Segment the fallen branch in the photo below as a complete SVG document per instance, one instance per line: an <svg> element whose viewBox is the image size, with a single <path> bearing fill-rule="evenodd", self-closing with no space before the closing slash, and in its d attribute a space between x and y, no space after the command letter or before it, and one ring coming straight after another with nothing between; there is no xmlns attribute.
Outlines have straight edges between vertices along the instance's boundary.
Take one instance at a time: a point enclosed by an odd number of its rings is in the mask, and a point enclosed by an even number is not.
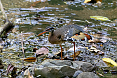
<svg viewBox="0 0 117 78"><path fill-rule="evenodd" d="M23 35L21 31L21 38L22 50L24 57L25 59L25 56L23 44Z"/></svg>
<svg viewBox="0 0 117 78"><path fill-rule="evenodd" d="M1 0L0 0L0 4L2 15L3 13L3 17L5 20L6 18L8 22L7 16L3 8L3 6L1 2Z"/></svg>
<svg viewBox="0 0 117 78"><path fill-rule="evenodd" d="M0 37L2 38L6 37L8 32L12 30L14 28L14 24L11 22L9 21L5 23L1 31L0 32Z"/></svg>
<svg viewBox="0 0 117 78"><path fill-rule="evenodd" d="M14 28L14 24L8 20L7 16L3 8L3 6L1 2L1 0L0 0L0 4L2 15L3 13L3 17L5 20L4 24L5 22L4 26L3 24L1 31L0 29L0 36L1 38L6 37L8 32L12 30Z"/></svg>

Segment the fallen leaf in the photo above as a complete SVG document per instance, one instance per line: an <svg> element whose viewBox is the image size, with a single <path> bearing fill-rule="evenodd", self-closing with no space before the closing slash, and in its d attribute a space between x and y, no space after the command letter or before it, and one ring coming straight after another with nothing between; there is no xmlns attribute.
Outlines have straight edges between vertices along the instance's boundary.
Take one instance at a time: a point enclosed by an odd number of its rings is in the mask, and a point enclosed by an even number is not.
<svg viewBox="0 0 117 78"><path fill-rule="evenodd" d="M95 1L97 2L95 3L102 2L102 0L89 0L85 0L84 3L91 3L91 1L92 1L93 4L94 2Z"/></svg>
<svg viewBox="0 0 117 78"><path fill-rule="evenodd" d="M3 49L3 46L0 45L0 50Z"/></svg>
<svg viewBox="0 0 117 78"><path fill-rule="evenodd" d="M92 48L88 49L89 51L94 53L98 53L100 50L99 51L96 47L92 46L90 47Z"/></svg>
<svg viewBox="0 0 117 78"><path fill-rule="evenodd" d="M99 16L90 16L91 19L99 20L104 21L110 21L107 17Z"/></svg>
<svg viewBox="0 0 117 78"><path fill-rule="evenodd" d="M25 58L24 61L31 62L35 62L36 60L36 58L34 57L28 57L30 58Z"/></svg>
<svg viewBox="0 0 117 78"><path fill-rule="evenodd" d="M87 3L91 1L92 0L85 0L84 3Z"/></svg>
<svg viewBox="0 0 117 78"><path fill-rule="evenodd" d="M102 46L104 45L100 44L101 47L104 47Z"/></svg>
<svg viewBox="0 0 117 78"><path fill-rule="evenodd" d="M100 55L104 55L104 52L100 51L97 53Z"/></svg>
<svg viewBox="0 0 117 78"><path fill-rule="evenodd" d="M104 75L100 73L96 72L98 75L104 77Z"/></svg>
<svg viewBox="0 0 117 78"><path fill-rule="evenodd" d="M12 70L13 72L14 66L12 64L9 64L7 70L7 76Z"/></svg>
<svg viewBox="0 0 117 78"><path fill-rule="evenodd" d="M82 51L79 51L75 52L75 55L78 56L81 52ZM74 57L74 54L70 56L70 57Z"/></svg>
<svg viewBox="0 0 117 78"><path fill-rule="evenodd" d="M44 54L44 55L49 53L49 52L48 48L44 47L43 47L38 50L36 50L36 53L37 55Z"/></svg>
<svg viewBox="0 0 117 78"><path fill-rule="evenodd" d="M66 4L67 4L67 2L63 2Z"/></svg>
<svg viewBox="0 0 117 78"><path fill-rule="evenodd" d="M117 68L117 63L111 59L109 58L102 58L102 59L108 66L112 67L116 66Z"/></svg>

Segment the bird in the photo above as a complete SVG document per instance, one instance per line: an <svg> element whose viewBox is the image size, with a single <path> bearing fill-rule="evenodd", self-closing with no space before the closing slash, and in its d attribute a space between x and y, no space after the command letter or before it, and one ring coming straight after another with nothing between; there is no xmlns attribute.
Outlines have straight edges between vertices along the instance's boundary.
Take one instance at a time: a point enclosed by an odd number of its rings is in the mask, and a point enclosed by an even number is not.
<svg viewBox="0 0 117 78"><path fill-rule="evenodd" d="M59 44L61 48L61 61L63 59L62 56L62 52L63 50L61 44L67 41L69 41L73 43L74 45L74 55L73 59L75 60L75 56L76 58L75 53L75 45L74 38L71 38L72 36L77 35L77 37L80 37L78 38L84 40L85 38L83 37L87 37L88 40L91 39L91 36L84 33L83 29L79 26L76 24L72 24L70 25L66 25L56 29L56 31L54 27L47 27L44 31L37 35L38 36L39 36L47 32L49 32L48 41L52 44Z"/></svg>

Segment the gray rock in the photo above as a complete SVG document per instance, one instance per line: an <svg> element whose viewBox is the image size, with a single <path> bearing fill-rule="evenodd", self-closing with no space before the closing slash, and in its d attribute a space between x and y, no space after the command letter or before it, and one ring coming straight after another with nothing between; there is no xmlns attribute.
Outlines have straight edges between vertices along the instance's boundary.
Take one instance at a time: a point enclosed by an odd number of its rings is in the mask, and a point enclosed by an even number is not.
<svg viewBox="0 0 117 78"><path fill-rule="evenodd" d="M42 75L41 76L40 78L63 78L67 76L70 77L72 77L74 73L76 70L77 69L74 69L68 66L62 66L61 69L58 70L58 69L50 67L45 67L42 69L35 69L35 71L33 72L35 72L34 76Z"/></svg>
<svg viewBox="0 0 117 78"><path fill-rule="evenodd" d="M76 77L79 78L98 78L100 77L95 74L96 73L90 72L84 72L80 74Z"/></svg>
<svg viewBox="0 0 117 78"><path fill-rule="evenodd" d="M108 65L102 60L101 60L97 62L96 65L97 66L104 67L108 67Z"/></svg>
<svg viewBox="0 0 117 78"><path fill-rule="evenodd" d="M92 64L88 63L84 63L82 64L80 69L85 72L91 72L94 68L94 66Z"/></svg>
<svg viewBox="0 0 117 78"><path fill-rule="evenodd" d="M73 62L73 67L76 67L79 71L79 69L83 71L84 72L89 72L93 70L94 68L94 66L90 63L79 61L73 61L72 64Z"/></svg>
<svg viewBox="0 0 117 78"><path fill-rule="evenodd" d="M44 60L41 64L42 65L45 67L54 66L61 66L66 65L71 66L72 65L72 61L68 60L59 60L47 59L48 60Z"/></svg>
<svg viewBox="0 0 117 78"><path fill-rule="evenodd" d="M75 72L73 76L73 78L75 78L81 73L83 72L80 70L79 70Z"/></svg>
<svg viewBox="0 0 117 78"><path fill-rule="evenodd" d="M44 60L41 64L37 66L37 68L32 67L28 68L31 70L29 71L34 71L35 75L34 73L35 78L36 76L41 75L41 77L39 78L58 78L71 77L69 78L73 77L73 75L76 76L81 73L77 72L76 71L80 70L78 71L83 70L80 72L85 71L91 71L92 70L94 66L89 63L80 61L76 61L64 60L60 60L46 59L48 60ZM74 74L75 72L75 75Z"/></svg>
<svg viewBox="0 0 117 78"><path fill-rule="evenodd" d="M63 77L62 73L60 72L59 71L59 70L49 67L46 67L42 69L35 69L35 72L34 70L35 73L34 75L35 77L39 75L41 76L38 78L56 78L54 77L58 78Z"/></svg>

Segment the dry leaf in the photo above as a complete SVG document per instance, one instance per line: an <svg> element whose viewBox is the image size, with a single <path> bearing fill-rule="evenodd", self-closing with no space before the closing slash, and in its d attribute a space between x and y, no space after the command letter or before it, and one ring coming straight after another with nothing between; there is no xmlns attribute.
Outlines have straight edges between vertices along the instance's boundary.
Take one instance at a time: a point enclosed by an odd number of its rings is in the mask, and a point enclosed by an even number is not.
<svg viewBox="0 0 117 78"><path fill-rule="evenodd" d="M75 55L78 56L81 52L82 51L79 51L75 52ZM74 57L74 54L70 56L70 57Z"/></svg>
<svg viewBox="0 0 117 78"><path fill-rule="evenodd" d="M44 47L43 47L38 50L36 50L36 54L39 55L44 54L44 55L49 53L49 52L48 48Z"/></svg>
<svg viewBox="0 0 117 78"><path fill-rule="evenodd" d="M100 73L96 72L98 75L104 77L104 75Z"/></svg>
<svg viewBox="0 0 117 78"><path fill-rule="evenodd" d="M85 0L84 3L87 3L91 1L92 0Z"/></svg>
<svg viewBox="0 0 117 78"><path fill-rule="evenodd" d="M12 70L13 72L14 66L11 64L9 64L7 70L7 74L9 74Z"/></svg>
<svg viewBox="0 0 117 78"><path fill-rule="evenodd" d="M104 55L104 52L100 51L97 53L100 55Z"/></svg>
<svg viewBox="0 0 117 78"><path fill-rule="evenodd" d="M31 62L35 62L36 60L36 58L34 57L28 57L30 58L25 58L24 61Z"/></svg>
<svg viewBox="0 0 117 78"><path fill-rule="evenodd" d="M84 3L89 3L91 1L94 1L92 0L85 0ZM94 0L95 1L97 2L95 3L102 2L102 0L101 0ZM94 2L92 2L92 3L93 3Z"/></svg>

